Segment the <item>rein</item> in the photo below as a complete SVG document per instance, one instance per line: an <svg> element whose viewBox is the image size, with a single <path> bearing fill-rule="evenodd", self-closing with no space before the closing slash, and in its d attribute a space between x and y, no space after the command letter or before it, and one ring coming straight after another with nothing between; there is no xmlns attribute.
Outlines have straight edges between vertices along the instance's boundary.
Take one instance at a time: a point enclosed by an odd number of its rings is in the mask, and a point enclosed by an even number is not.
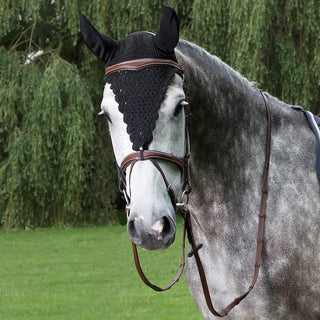
<svg viewBox="0 0 320 320"><path fill-rule="evenodd" d="M215 310L213 306L205 273L198 251L202 248L202 244L196 244L192 228L191 215L188 204L188 195L191 191L191 187L189 179L190 139L190 108L187 101L183 104L185 115L185 155L183 159L174 156L163 152L151 150L145 150L141 147L139 151L130 154L124 158L118 170L120 191L123 193L127 203L126 208L126 215L130 216L130 197L126 189L126 170L131 165L131 174L133 166L139 161L149 160L153 163L160 173L165 183L172 203L174 208L182 208L182 215L184 219L182 245L182 251L179 269L174 279L166 287L161 288L151 283L145 275L141 267L136 246L132 241L133 254L136 268L143 282L155 291L165 291L171 288L181 277L185 264L185 238L186 232L191 249L187 256L190 257L194 256L196 261L205 299L209 309L214 316L220 317L224 317L252 291L258 278L262 255L263 241L266 212L266 204L268 189L268 178L271 149L271 141L272 123L270 106L267 96L260 90L267 112L268 127L267 130L267 142L266 155L263 174L263 180L261 194L256 253L253 278L251 284L246 292L236 298L222 310L219 312ZM123 70L136 71L150 67L173 67L178 69L179 73L183 75L183 70L181 66L172 60L158 59L137 59L120 63L107 68L104 74L107 76L115 72L125 71ZM157 161L160 160L168 161L178 165L184 176L180 201L178 202L173 190L163 171ZM186 196L186 203L183 202Z"/></svg>
<svg viewBox="0 0 320 320"><path fill-rule="evenodd" d="M268 189L268 179L271 150L271 143L272 125L271 110L267 96L260 90L261 95L262 95L267 112L268 125L267 132L267 144L266 155L263 174L263 182L261 192L258 229L256 253L253 278L251 284L246 292L236 298L223 309L219 312L214 309L207 282L203 266L198 251L202 248L202 244L197 246L193 234L189 208L186 206L183 210L185 217L189 242L192 249L188 256L188 257L195 256L197 266L206 302L208 307L212 314L218 317L224 317L250 293L254 287L258 278L261 263L263 244L265 220L266 216L266 204Z"/></svg>

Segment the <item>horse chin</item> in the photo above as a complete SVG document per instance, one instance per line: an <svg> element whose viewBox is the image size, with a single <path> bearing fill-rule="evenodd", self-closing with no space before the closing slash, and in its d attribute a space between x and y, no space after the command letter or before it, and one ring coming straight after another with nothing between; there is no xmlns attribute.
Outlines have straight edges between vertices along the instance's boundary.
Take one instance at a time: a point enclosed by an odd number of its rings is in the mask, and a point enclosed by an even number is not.
<svg viewBox="0 0 320 320"><path fill-rule="evenodd" d="M135 244L138 245L144 250L150 251L161 250L167 249L174 241L175 240L175 236L172 238L167 242L157 240L153 239L150 238L150 240L145 242L137 243Z"/></svg>
<svg viewBox="0 0 320 320"><path fill-rule="evenodd" d="M134 218L130 217L128 221L127 228L129 236L132 242L139 246L145 250L162 250L167 248L174 242L175 238L176 228L176 224L174 220L170 217L164 216L148 226L142 217L138 218Z"/></svg>

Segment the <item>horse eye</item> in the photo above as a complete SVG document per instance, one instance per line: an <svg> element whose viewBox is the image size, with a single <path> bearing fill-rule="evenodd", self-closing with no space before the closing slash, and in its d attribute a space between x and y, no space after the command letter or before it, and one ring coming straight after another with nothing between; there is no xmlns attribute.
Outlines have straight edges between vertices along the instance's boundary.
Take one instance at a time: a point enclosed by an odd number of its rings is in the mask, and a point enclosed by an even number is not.
<svg viewBox="0 0 320 320"><path fill-rule="evenodd" d="M108 122L112 123L109 113L106 112L106 111L102 111L97 115L104 115L106 117Z"/></svg>
<svg viewBox="0 0 320 320"><path fill-rule="evenodd" d="M105 114L105 118L106 117L108 122L112 123L111 119L109 114Z"/></svg>
<svg viewBox="0 0 320 320"><path fill-rule="evenodd" d="M174 116L175 117L179 117L178 116L182 110L184 105L186 104L184 103L188 103L184 100L183 100L179 102L176 107L174 111L173 117Z"/></svg>

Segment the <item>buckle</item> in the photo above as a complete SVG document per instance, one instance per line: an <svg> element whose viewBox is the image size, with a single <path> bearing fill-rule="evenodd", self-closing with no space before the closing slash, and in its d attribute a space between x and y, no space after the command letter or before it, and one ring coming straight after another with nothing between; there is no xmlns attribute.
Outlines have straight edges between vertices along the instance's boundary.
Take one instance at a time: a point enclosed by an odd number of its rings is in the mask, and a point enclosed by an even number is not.
<svg viewBox="0 0 320 320"><path fill-rule="evenodd" d="M181 195L178 203L176 203L176 206L177 210L182 210L187 204L188 206L189 198L188 193L189 193L187 189L183 191ZM187 201L184 201L185 200Z"/></svg>

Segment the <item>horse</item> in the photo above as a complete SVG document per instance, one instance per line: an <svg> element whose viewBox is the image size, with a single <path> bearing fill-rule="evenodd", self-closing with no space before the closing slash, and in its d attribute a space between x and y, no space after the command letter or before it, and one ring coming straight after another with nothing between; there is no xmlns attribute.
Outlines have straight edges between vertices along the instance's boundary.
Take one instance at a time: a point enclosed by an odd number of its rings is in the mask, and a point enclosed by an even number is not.
<svg viewBox="0 0 320 320"><path fill-rule="evenodd" d="M320 319L320 274L318 270L320 259L319 217L320 209L320 190L316 169L316 140L302 112L267 93L262 94L255 83L249 81L218 58L197 45L179 38L179 24L175 10L164 5L160 27L156 34L145 32L136 32L123 39L116 41L98 32L85 17L81 16L81 31L84 41L91 51L107 64L107 76L100 113L106 115L123 192L127 200L128 221L127 226L129 236L134 243L148 250L166 249L174 240L176 229L175 200L182 191L181 201L188 204L195 243L201 243L198 252L215 308L221 309L235 297L246 291L251 280L255 256L261 192L266 155L266 138L268 131L265 96L271 112L272 134L262 251L262 258L258 281L250 294L227 315L227 320ZM195 256L191 254L186 259L186 279L193 299L205 319L214 319L204 295ZM190 137L191 151L187 169L191 186L182 189L183 172L184 158ZM190 136L186 133L186 107L189 103L192 114ZM151 64L155 61L165 61L168 65ZM144 66L132 66L132 61L140 64L143 59ZM167 156L161 157L160 152Z"/></svg>

